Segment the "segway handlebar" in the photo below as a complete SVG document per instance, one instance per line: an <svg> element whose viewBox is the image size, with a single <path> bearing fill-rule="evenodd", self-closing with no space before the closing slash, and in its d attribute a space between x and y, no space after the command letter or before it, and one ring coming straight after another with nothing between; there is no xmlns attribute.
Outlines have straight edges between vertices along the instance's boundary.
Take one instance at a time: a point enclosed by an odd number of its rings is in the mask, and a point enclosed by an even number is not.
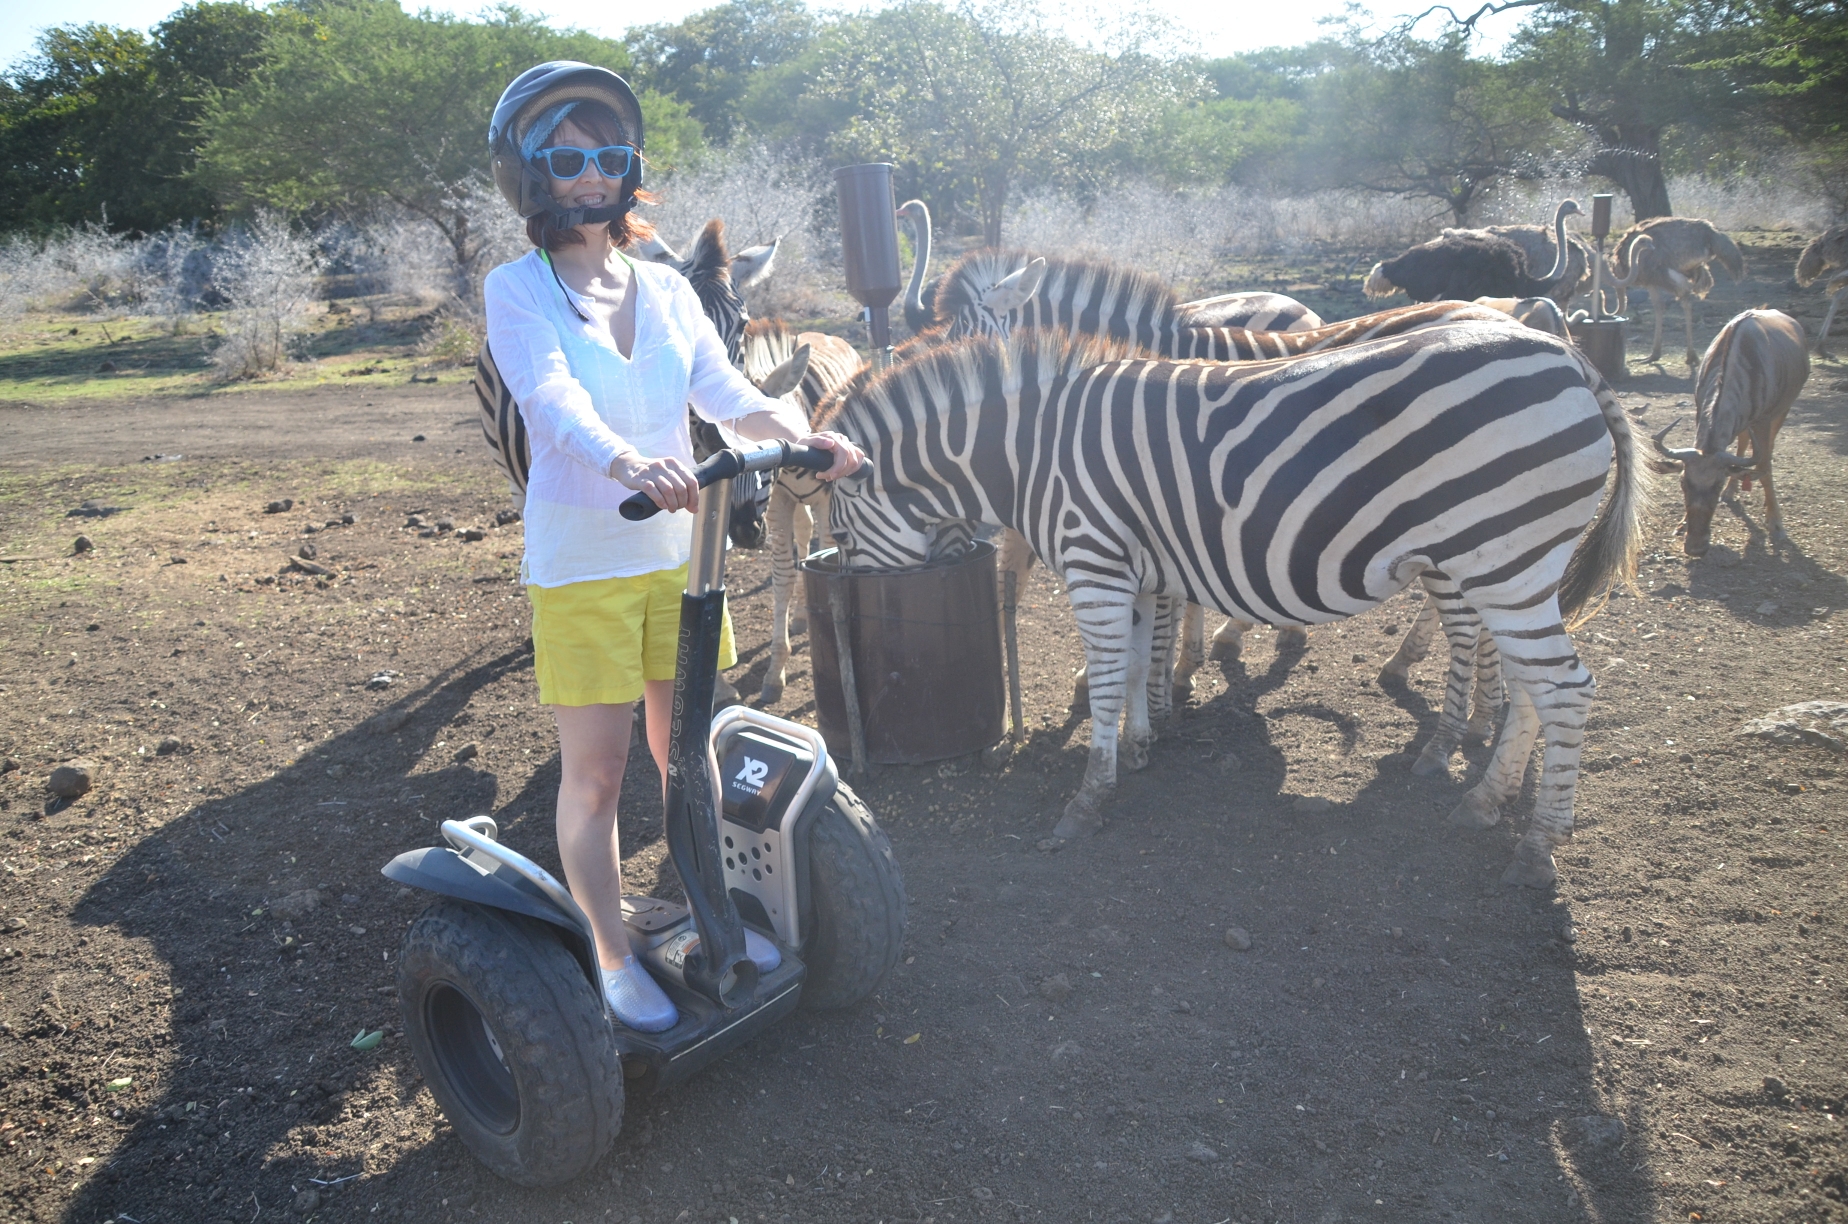
<svg viewBox="0 0 1848 1224"><path fill-rule="evenodd" d="M695 468L694 474L700 488L704 488L718 480L735 477L747 471L767 471L785 467L800 468L815 472L827 471L834 463L834 453L824 449L807 447L779 440L748 451L728 449L717 452ZM629 521L643 521L660 512L661 508L645 493L636 493L620 504L620 514Z"/></svg>

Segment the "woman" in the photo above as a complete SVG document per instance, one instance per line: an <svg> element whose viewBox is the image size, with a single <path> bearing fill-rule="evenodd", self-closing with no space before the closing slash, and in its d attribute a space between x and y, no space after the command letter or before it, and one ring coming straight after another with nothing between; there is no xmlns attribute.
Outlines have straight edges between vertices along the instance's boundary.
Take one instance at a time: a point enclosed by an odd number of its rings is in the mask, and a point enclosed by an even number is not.
<svg viewBox="0 0 1848 1224"><path fill-rule="evenodd" d="M523 574L531 603L540 701L551 708L559 733L563 774L556 810L559 851L569 886L594 927L604 992L618 1020L639 1031L663 1031L678 1020L674 1005L633 956L622 918L616 818L636 699L644 697L648 745L665 778L680 599L691 545L688 518L667 513L638 524L620 518L617 506L634 491L644 492L666 511L693 510L698 502L686 408L751 440L787 439L835 452L829 480L855 471L863 456L839 434L810 435L800 413L762 395L734 369L688 283L666 266L627 259L620 250L651 230L631 213L642 177L643 126L634 96L619 76L589 65L555 61L528 70L509 86L495 112L490 139L496 183L523 218L536 251L489 274L485 292L490 350L527 424L531 445ZM720 668L736 663L728 618L722 634ZM775 950L755 939L759 956Z"/></svg>

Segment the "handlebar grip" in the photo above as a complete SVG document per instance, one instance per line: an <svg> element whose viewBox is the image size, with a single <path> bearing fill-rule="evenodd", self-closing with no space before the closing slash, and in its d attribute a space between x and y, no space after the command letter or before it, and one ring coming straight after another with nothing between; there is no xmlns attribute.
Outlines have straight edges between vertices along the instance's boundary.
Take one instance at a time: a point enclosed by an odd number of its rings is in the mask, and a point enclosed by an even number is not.
<svg viewBox="0 0 1848 1224"><path fill-rule="evenodd" d="M772 471L781 467L799 468L815 472L827 471L833 464L834 456L831 451L778 441L745 453L729 449L720 451L696 467L694 473L698 486L703 489L717 480L736 476L746 471ZM621 502L618 512L628 521L643 521L660 512L660 508L648 494L639 492Z"/></svg>
<svg viewBox="0 0 1848 1224"><path fill-rule="evenodd" d="M742 456L735 451L727 449L718 452L694 468L694 474L698 487L704 488L716 480L736 475L743 470ZM619 507L620 516L630 521L643 521L660 512L661 508L646 492L638 492L623 501Z"/></svg>

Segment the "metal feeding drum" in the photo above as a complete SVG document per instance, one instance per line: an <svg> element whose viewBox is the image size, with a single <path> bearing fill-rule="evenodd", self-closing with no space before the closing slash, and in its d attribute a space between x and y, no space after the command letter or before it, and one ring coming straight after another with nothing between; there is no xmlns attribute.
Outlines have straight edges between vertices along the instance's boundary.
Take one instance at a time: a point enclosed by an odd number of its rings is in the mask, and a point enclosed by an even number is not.
<svg viewBox="0 0 1848 1224"><path fill-rule="evenodd" d="M888 309L902 287L892 163L871 163L840 168L835 171L840 205L844 270L849 293L866 308L871 345L882 364L887 360L891 346Z"/></svg>
<svg viewBox="0 0 1848 1224"><path fill-rule="evenodd" d="M996 744L1006 732L1003 661L996 602L996 551L990 543L976 542L959 560L902 570L844 571L837 567L837 549L817 554L802 562L818 725L831 751L845 758L852 736L843 694L831 596L841 594L867 757L873 762L914 764L969 754Z"/></svg>

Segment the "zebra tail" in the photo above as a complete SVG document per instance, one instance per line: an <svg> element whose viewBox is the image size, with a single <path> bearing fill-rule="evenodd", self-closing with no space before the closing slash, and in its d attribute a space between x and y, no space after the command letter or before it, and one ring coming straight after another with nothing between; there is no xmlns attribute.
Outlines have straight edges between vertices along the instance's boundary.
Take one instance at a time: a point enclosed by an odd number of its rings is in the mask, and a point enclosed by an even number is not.
<svg viewBox="0 0 1848 1224"><path fill-rule="evenodd" d="M1614 445L1616 468L1615 484L1602 512L1569 560L1560 585L1561 616L1568 629L1576 629L1601 611L1618 584L1638 595L1635 579L1652 492L1649 469L1642 463L1630 421L1606 380L1575 347L1572 351L1595 394Z"/></svg>

